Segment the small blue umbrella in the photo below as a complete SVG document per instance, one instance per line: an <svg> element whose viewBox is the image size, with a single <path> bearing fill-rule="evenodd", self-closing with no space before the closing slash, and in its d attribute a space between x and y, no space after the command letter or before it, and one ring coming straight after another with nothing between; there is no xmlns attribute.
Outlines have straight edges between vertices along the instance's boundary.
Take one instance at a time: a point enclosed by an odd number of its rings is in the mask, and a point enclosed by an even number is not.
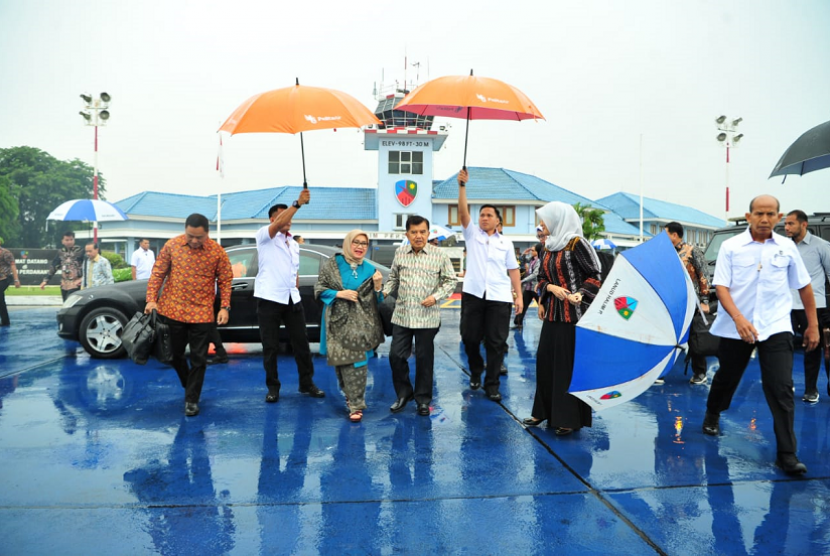
<svg viewBox="0 0 830 556"><path fill-rule="evenodd" d="M657 378L674 365L679 354L686 346L697 300L692 283L667 234L660 234L653 239L619 255L596 297L576 326L576 343L573 376L569 391L598 411L633 399L651 386Z"/></svg>
<svg viewBox="0 0 830 556"><path fill-rule="evenodd" d="M617 247L615 243L613 243L610 239L604 238L602 239L597 239L592 241L591 244L595 249L600 250L608 249L609 250L615 249Z"/></svg>
<svg viewBox="0 0 830 556"><path fill-rule="evenodd" d="M47 216L47 220L68 221L102 222L107 221L123 221L128 219L127 215L118 207L105 201L99 200L79 199L65 202L55 209Z"/></svg>

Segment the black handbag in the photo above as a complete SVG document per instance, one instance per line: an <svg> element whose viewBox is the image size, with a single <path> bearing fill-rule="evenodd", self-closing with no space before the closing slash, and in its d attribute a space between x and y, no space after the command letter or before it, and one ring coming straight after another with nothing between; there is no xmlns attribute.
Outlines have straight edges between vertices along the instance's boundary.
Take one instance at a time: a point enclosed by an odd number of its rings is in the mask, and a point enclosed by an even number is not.
<svg viewBox="0 0 830 556"><path fill-rule="evenodd" d="M131 360L135 363L141 365L146 364L149 357L152 352L156 334L155 328L157 312L153 310L151 314L144 314L138 311L125 326L121 336L122 344Z"/></svg>
<svg viewBox="0 0 830 556"><path fill-rule="evenodd" d="M713 336L710 331L711 327L717 315L710 314L706 316L708 322L704 322L703 316L697 311L692 320L689 342L690 353L697 355L708 356L717 356L720 338L716 336Z"/></svg>

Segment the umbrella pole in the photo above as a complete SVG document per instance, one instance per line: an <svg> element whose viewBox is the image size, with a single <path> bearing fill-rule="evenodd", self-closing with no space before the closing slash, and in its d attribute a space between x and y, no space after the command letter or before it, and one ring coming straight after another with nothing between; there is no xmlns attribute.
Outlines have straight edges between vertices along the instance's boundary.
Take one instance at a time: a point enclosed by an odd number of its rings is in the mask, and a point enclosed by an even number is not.
<svg viewBox="0 0 830 556"><path fill-rule="evenodd" d="M303 135L301 131L300 133L301 149L301 153L303 173L303 189L308 189L307 185L306 172L304 156L304 150Z"/></svg>
<svg viewBox="0 0 830 556"><path fill-rule="evenodd" d="M465 134L464 159L463 157L463 169L465 170L467 169L466 164L467 148L468 136L469 132L470 114L470 107L467 107L466 129Z"/></svg>

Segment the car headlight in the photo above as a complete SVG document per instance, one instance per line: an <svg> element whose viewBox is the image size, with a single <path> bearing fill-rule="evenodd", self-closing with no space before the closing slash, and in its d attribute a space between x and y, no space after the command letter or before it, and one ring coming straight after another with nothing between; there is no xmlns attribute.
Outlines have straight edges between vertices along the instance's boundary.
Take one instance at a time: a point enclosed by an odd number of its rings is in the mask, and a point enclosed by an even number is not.
<svg viewBox="0 0 830 556"><path fill-rule="evenodd" d="M70 294L64 302L62 306L63 309L67 309L70 308L79 302L83 297L83 296L75 294Z"/></svg>

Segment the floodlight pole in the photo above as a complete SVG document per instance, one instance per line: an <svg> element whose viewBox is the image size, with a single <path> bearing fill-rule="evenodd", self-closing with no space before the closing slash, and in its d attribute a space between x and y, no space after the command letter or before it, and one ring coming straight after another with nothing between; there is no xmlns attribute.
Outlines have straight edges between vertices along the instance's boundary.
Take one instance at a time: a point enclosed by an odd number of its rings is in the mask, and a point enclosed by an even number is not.
<svg viewBox="0 0 830 556"><path fill-rule="evenodd" d="M94 98L87 94L80 95L84 101L87 112L81 111L80 113L86 121L86 125L94 127L94 147L93 170L93 200L98 200L98 133L98 127L105 125L109 117L108 105L111 98L107 93L103 92L98 96ZM98 223L97 220L93 222L94 235L93 240L97 245L98 239Z"/></svg>
<svg viewBox="0 0 830 556"><path fill-rule="evenodd" d="M743 137L742 133L736 135L736 128L743 119L740 117L732 120L726 116L722 115L715 120L717 128L720 133L716 136L716 140L722 144L726 149L725 168L725 218L728 222L729 217L730 203L730 149L737 146L738 141Z"/></svg>

